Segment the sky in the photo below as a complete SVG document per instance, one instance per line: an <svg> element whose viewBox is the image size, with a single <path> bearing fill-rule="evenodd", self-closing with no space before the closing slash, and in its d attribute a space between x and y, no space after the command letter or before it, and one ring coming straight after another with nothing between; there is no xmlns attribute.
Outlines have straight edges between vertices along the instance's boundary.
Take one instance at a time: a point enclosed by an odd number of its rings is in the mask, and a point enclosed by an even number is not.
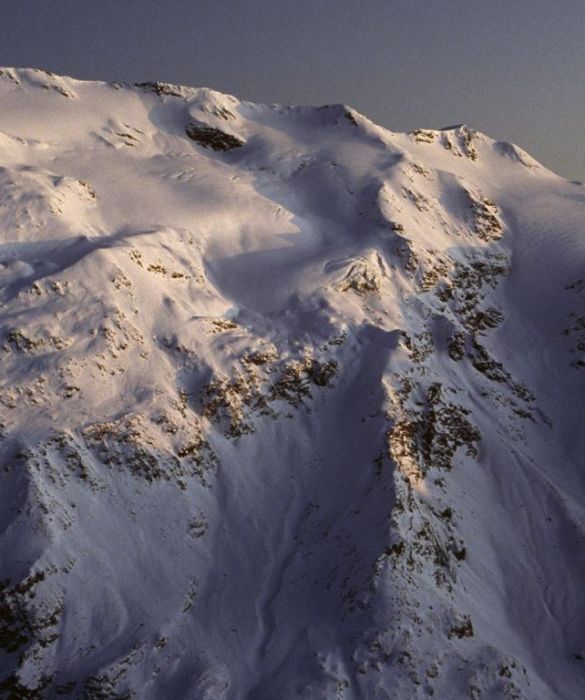
<svg viewBox="0 0 585 700"><path fill-rule="evenodd" d="M150 80L209 87L254 102L316 105L344 102L394 132L464 123L495 138L517 143L554 171L571 179L585 180L585 0L287 0L0 0L0 66L39 67L78 78L133 82Z"/></svg>

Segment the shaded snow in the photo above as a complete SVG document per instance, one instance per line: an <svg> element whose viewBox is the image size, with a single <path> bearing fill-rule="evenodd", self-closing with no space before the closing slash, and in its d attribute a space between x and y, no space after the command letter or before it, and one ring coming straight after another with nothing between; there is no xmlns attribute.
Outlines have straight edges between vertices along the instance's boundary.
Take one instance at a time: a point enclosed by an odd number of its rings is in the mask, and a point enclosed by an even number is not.
<svg viewBox="0 0 585 700"><path fill-rule="evenodd" d="M84 82L32 70L0 70L0 351L2 362L0 409L2 482L0 607L1 697L251 698L581 698L585 674L582 590L585 583L584 441L585 337L585 195L583 187L553 175L515 145L498 142L465 126L392 134L342 104L319 108L252 105L214 91L150 83L137 86Z"/></svg>

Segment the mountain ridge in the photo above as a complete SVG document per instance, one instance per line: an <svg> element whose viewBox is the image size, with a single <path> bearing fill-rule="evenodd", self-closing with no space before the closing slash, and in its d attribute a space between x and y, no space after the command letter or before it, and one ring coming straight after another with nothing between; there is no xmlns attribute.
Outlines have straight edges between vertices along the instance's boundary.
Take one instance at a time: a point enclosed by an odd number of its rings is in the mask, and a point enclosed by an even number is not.
<svg viewBox="0 0 585 700"><path fill-rule="evenodd" d="M3 363L0 409L4 510L0 523L2 599L0 605L1 697L354 698L579 698L585 670L580 595L585 574L583 493L584 241L582 188L548 171L517 146L496 141L465 126L400 134L386 131L344 104L318 108L254 105L214 91L153 82L135 86L79 81L33 70L0 69L0 347Z"/></svg>

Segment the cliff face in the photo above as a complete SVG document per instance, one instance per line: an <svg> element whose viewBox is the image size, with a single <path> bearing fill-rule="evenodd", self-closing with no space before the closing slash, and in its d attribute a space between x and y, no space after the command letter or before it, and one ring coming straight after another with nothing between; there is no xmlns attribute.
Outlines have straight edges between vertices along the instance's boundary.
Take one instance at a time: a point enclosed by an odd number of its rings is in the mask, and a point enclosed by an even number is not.
<svg viewBox="0 0 585 700"><path fill-rule="evenodd" d="M295 698L580 698L585 678L585 509L585 190L552 174L519 149L464 127L391 134L344 105L310 108L253 105L210 90L149 83L136 86L82 82L32 70L0 70L0 494L0 698Z"/></svg>

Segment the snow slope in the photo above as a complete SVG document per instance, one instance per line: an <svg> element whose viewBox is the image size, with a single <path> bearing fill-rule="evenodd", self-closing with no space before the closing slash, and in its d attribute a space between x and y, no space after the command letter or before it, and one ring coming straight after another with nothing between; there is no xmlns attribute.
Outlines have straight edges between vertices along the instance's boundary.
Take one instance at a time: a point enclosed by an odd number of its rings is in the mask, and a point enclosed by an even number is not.
<svg viewBox="0 0 585 700"><path fill-rule="evenodd" d="M137 86L83 82L34 70L0 70L0 394L2 506L0 513L0 698L107 698L241 700L424 698L583 698L585 682L585 401L585 189L550 173L520 149L461 126L396 135L342 105L314 108L253 105L213 91L151 83Z"/></svg>

